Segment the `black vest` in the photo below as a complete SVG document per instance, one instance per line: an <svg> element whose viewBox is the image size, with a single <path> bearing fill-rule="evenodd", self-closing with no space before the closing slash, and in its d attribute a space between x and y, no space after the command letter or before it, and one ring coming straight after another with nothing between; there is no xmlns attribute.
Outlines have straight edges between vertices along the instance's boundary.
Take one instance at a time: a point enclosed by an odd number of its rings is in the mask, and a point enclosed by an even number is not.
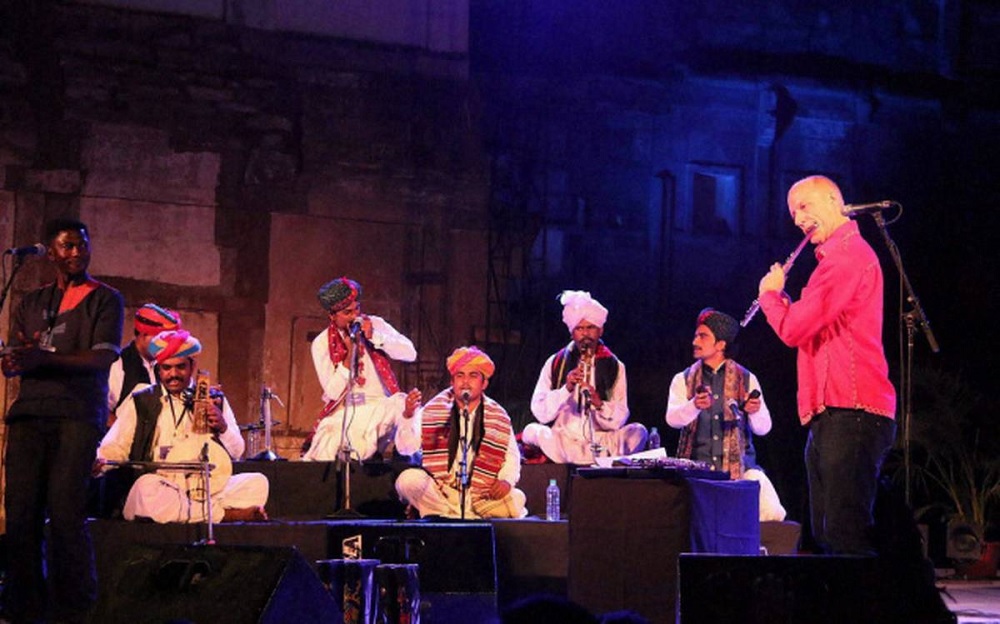
<svg viewBox="0 0 1000 624"><path fill-rule="evenodd" d="M139 353L134 341L131 341L121 352L122 367L124 374L123 382L115 408L119 407L131 393L134 388L140 383L147 384L152 382L147 369L144 364L142 356Z"/></svg>
<svg viewBox="0 0 1000 624"><path fill-rule="evenodd" d="M612 389L617 381L618 369L618 360L612 353L609 357L594 358L594 366L595 388L602 401L608 400ZM557 389L564 385L568 373L577 367L581 354L574 343L569 349L564 348L558 352L553 360L551 374L551 389Z"/></svg>
<svg viewBox="0 0 1000 624"><path fill-rule="evenodd" d="M161 386L157 384L132 394L136 410L136 425L129 456L130 461L150 461L154 460L152 445L157 423L162 406L161 398L162 394Z"/></svg>

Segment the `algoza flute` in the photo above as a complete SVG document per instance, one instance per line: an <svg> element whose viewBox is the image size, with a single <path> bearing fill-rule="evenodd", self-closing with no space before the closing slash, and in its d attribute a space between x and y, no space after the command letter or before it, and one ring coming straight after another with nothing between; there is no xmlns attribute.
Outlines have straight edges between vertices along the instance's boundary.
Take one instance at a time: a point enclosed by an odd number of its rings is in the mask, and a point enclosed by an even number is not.
<svg viewBox="0 0 1000 624"><path fill-rule="evenodd" d="M787 258L782 266L783 272L786 276L794 264L797 257L802 251L810 239L812 234L817 227L814 223L806 232L804 238ZM755 299L745 314L743 319L740 323L741 327L746 327L758 311L760 307L759 299Z"/></svg>

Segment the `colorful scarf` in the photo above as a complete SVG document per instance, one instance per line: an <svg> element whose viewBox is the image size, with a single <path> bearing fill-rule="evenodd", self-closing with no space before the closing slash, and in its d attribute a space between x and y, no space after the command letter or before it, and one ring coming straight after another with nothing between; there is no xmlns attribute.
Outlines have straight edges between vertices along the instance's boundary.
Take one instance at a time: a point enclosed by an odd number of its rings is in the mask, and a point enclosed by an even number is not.
<svg viewBox="0 0 1000 624"><path fill-rule="evenodd" d="M484 395L479 408L477 422L472 437L471 445L476 455L471 471L471 489L474 500L482 498L496 480L504 462L512 430L510 418L500 405ZM458 452L459 422L459 412L455 403L453 389L449 388L438 394L425 405L422 412L422 465L436 480L448 483L451 478L450 468Z"/></svg>

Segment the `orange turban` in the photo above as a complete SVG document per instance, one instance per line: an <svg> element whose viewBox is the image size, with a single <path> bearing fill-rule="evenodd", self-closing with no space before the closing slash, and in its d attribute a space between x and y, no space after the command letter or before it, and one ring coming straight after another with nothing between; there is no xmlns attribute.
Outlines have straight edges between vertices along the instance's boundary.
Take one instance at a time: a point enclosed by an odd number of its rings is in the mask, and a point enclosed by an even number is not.
<svg viewBox="0 0 1000 624"><path fill-rule="evenodd" d="M485 378L491 378L495 370L495 364L486 353L474 346L468 347L461 347L457 349L447 358L446 363L447 370L453 377L459 370L471 368L476 371L481 373Z"/></svg>

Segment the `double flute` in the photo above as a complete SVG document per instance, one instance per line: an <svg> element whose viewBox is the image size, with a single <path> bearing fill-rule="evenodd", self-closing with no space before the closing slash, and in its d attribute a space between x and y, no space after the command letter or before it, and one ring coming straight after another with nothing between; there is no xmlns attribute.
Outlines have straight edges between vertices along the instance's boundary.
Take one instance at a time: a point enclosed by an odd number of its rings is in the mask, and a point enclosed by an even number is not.
<svg viewBox="0 0 1000 624"><path fill-rule="evenodd" d="M812 234L817 226L814 224L806 230L804 238L787 258L782 266L782 271L786 276L789 272L798 256L809 241ZM745 314L743 319L740 323L741 327L746 327L759 310L760 306L759 299L755 299Z"/></svg>

